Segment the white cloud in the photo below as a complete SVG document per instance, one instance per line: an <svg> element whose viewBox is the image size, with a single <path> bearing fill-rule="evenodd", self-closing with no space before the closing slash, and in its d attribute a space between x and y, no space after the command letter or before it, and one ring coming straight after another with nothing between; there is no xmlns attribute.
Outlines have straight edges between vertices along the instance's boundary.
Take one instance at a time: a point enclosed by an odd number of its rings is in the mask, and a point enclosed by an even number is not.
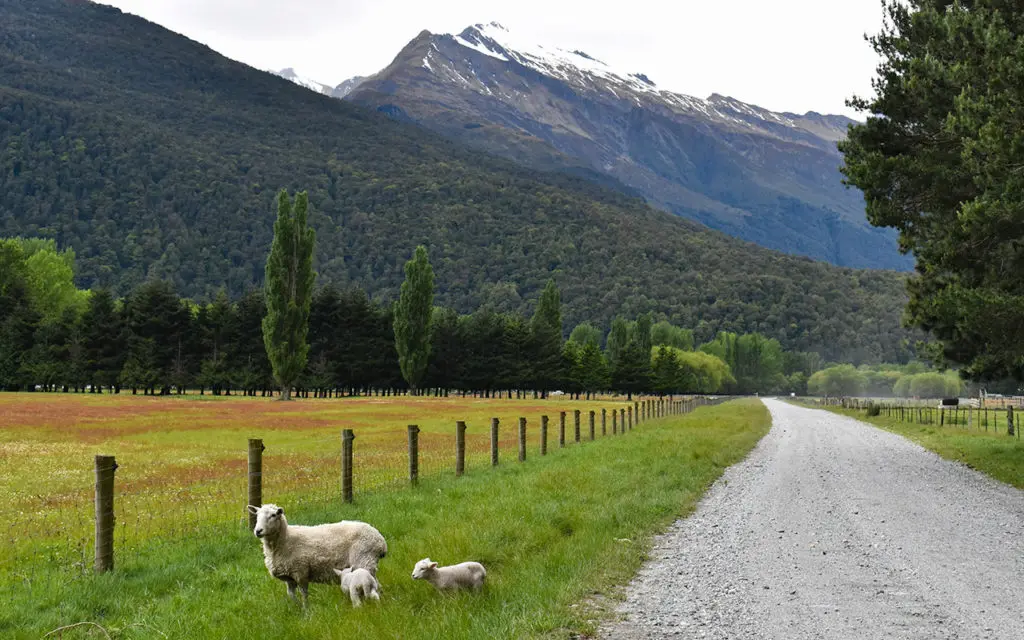
<svg viewBox="0 0 1024 640"><path fill-rule="evenodd" d="M233 58L266 70L293 66L302 74L331 85L354 75L368 75L386 66L409 40L422 30L457 33L470 24L495 20L538 42L582 50L617 67L643 72L663 88L706 98L713 91L778 111L848 113L843 101L854 93L868 95L877 59L862 36L881 29L882 11L880 0L778 0L772 3L761 0L632 0L626 3L597 0L521 0L517 2L366 0L102 0L196 39Z"/></svg>

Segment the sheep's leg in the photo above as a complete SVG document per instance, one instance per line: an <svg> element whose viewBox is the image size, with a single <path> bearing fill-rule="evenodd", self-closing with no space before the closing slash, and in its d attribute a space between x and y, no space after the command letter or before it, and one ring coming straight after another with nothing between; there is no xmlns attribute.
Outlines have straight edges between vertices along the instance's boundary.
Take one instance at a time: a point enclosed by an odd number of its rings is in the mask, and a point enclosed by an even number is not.
<svg viewBox="0 0 1024 640"><path fill-rule="evenodd" d="M307 605L308 597L308 581L304 580L298 584L302 597L302 605L304 609Z"/></svg>
<svg viewBox="0 0 1024 640"><path fill-rule="evenodd" d="M287 591L288 595L292 600L296 600L296 592L295 594L296 586L296 582L292 579L288 578L286 579Z"/></svg>
<svg viewBox="0 0 1024 640"><path fill-rule="evenodd" d="M369 596L371 598L376 601L380 601L380 597L379 593L375 587L374 589L370 591Z"/></svg>
<svg viewBox="0 0 1024 640"><path fill-rule="evenodd" d="M350 596L352 603L353 607L357 607L361 606L360 588L355 587L350 590Z"/></svg>

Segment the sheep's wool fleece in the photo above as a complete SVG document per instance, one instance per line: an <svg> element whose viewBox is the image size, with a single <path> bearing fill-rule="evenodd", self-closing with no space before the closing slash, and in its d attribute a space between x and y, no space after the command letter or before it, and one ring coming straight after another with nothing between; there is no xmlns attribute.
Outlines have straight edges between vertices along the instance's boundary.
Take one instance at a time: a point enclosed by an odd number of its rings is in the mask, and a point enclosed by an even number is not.
<svg viewBox="0 0 1024 640"><path fill-rule="evenodd" d="M376 529L367 523L355 521L342 521L335 523L308 526L288 524L285 532L275 540L264 538L263 543L266 567L273 577L281 579L291 578L299 582L306 581L318 583L334 583L338 580L333 568L363 568L375 574L378 562L387 552L386 541Z"/></svg>

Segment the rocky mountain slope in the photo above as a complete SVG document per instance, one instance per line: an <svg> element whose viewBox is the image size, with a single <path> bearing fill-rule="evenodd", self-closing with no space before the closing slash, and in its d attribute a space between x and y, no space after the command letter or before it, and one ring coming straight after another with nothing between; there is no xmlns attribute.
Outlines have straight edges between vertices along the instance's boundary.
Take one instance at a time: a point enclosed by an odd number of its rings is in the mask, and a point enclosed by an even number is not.
<svg viewBox="0 0 1024 640"><path fill-rule="evenodd" d="M628 192L640 194L654 205L760 245L845 266L909 269L913 261L897 252L894 232L872 228L866 221L862 194L841 184L841 157L835 146L852 120L835 115L776 113L720 95L702 99L663 90L644 74L619 71L585 52L533 45L520 39L499 24L476 24L455 35L422 32L381 72L363 81L347 99L379 109L397 118L411 120L459 140L534 167L583 169L602 174Z"/></svg>

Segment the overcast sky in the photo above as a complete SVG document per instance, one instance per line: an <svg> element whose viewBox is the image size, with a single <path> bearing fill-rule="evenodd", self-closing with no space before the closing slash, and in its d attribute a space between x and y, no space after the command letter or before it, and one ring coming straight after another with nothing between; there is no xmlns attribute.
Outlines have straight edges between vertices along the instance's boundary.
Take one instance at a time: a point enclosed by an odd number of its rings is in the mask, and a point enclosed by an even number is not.
<svg viewBox="0 0 1024 640"><path fill-rule="evenodd" d="M870 95L876 58L862 35L878 32L882 24L881 0L774 0L632 0L612 3L601 0L527 0L495 2L455 0L101 0L204 43L227 56L262 69L293 67L302 75L333 86L354 75L370 75L387 65L408 41L424 29L437 33L457 33L473 23L498 21L514 32L540 43L581 50L620 69L645 73L661 88L706 98L713 91L778 111L842 113L854 115L843 103L851 94Z"/></svg>

